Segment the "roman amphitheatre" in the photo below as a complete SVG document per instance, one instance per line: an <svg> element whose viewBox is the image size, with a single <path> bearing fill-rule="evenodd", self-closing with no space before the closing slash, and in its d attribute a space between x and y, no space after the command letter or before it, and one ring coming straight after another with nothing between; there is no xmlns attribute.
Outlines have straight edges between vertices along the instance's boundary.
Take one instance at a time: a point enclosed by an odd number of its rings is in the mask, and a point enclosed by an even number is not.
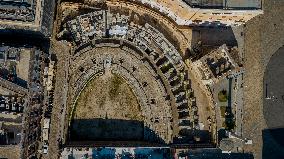
<svg viewBox="0 0 284 159"><path fill-rule="evenodd" d="M165 146L193 148L215 148L226 143L220 141L221 134L219 130L224 130L232 134L228 140L235 145L224 147L235 153L252 152L246 151L245 147L259 155L259 147L250 145L252 138L254 143L260 140L246 134L252 129L243 122L248 118L243 112L248 108L244 106L243 97L245 88L246 71L247 62L246 57L247 45L245 40L247 28L244 24L263 12L259 10L238 11L217 9L217 10L191 8L184 3L175 1L171 4L167 1L85 1L81 3L66 2L62 1L58 6L52 46L58 53L58 72L56 78L55 90L60 96L56 97L54 104L57 114L53 114L55 118L59 118L60 125L51 122L52 129L57 131L51 131L50 152L58 152L57 138L59 137L65 147L97 147L105 145L117 147L122 146ZM221 90L226 90L228 94L225 101L221 102L213 98ZM220 111L219 107L226 108L224 112ZM231 126L227 127L229 121Z"/></svg>
<svg viewBox="0 0 284 159"><path fill-rule="evenodd" d="M153 143L166 144L197 139L197 142L208 144L212 138L211 130L206 123L204 132L200 130L198 109L196 103L196 99L191 84L187 65L184 61L181 50L186 51L185 46L189 45L186 40L179 40L188 36L177 30L169 19L166 24L156 19L158 15L145 8L147 14L138 13L128 8L122 10L110 5L108 9L103 8L84 13L84 9L78 10L70 7L68 3L61 6L63 10L61 28L57 35L59 39L68 39L73 47L71 52L72 56L70 60L68 86L68 102L67 113L68 123L66 131L66 139L72 143L72 139L87 141L110 140L132 140ZM101 125L106 125L100 130ZM157 23L161 26L157 29Z"/></svg>
<svg viewBox="0 0 284 159"><path fill-rule="evenodd" d="M284 1L278 0L60 0L56 1L46 0L0 0L0 154L0 158L41 158L45 159L90 158L102 159L111 158L150 158L157 159L186 158L249 158L284 158L283 116L284 102L283 88L284 18Z"/></svg>
<svg viewBox="0 0 284 159"><path fill-rule="evenodd" d="M218 121L211 89L203 83L201 77L196 72L204 70L195 67L192 59L212 53L225 43L229 54L238 46L238 41L242 39L234 36L242 34L242 27L233 30L225 25L220 28L212 28L208 30L196 27L194 25L207 25L207 21L195 19L189 20L184 20L184 23L192 22L192 27L179 26L182 21L177 19L160 14L158 10L137 3L112 1L100 2L95 2L76 3L62 2L60 6L56 30L56 39L68 48L65 52L65 59L69 61L64 66L68 71L64 73L67 78L68 85L64 86L63 90L66 94L66 113L64 127L62 131L63 141L66 145L95 143L99 141L142 141L147 143L168 145L173 144L186 144L195 147L215 147L218 143L217 130L224 125L224 121ZM254 16L255 12L248 14L244 12L238 16L227 15L237 21ZM242 45L235 56L239 59L243 58ZM185 19L189 17L182 14L186 9L184 5L181 13L175 12L181 18ZM221 67L231 67L233 62L229 61ZM241 62L237 64L233 64L235 68L241 66Z"/></svg>

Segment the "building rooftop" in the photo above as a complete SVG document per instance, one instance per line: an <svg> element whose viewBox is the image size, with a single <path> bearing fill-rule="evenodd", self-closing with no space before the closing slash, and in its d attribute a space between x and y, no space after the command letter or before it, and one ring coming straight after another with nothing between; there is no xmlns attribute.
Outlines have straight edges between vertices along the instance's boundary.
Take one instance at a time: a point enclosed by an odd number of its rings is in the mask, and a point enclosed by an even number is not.
<svg viewBox="0 0 284 159"><path fill-rule="evenodd" d="M182 0L191 6L193 7L210 8L216 8L233 9L261 9L261 0L212 0L208 1L200 0Z"/></svg>
<svg viewBox="0 0 284 159"><path fill-rule="evenodd" d="M135 1L152 7L167 15L172 19L179 25L188 25L203 24L207 25L211 23L219 23L227 25L239 25L243 24L252 18L259 14L263 14L261 10L235 10L213 9L208 9L192 8L184 2L180 0L171 1L167 0L133 0ZM230 1L230 5L231 4L237 5L236 1L234 0Z"/></svg>
<svg viewBox="0 0 284 159"><path fill-rule="evenodd" d="M53 21L53 15L55 7L55 2L53 1L35 0L1 0L0 3L0 30L5 29L19 29L31 31L39 31L48 36L50 35Z"/></svg>

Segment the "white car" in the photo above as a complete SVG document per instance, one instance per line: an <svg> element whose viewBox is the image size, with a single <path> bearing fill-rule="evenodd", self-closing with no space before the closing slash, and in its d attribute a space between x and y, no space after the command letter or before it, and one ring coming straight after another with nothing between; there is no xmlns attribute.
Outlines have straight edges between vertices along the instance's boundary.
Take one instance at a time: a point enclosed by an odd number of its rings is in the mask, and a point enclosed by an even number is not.
<svg viewBox="0 0 284 159"><path fill-rule="evenodd" d="M43 145L43 153L46 154L48 153L48 145Z"/></svg>

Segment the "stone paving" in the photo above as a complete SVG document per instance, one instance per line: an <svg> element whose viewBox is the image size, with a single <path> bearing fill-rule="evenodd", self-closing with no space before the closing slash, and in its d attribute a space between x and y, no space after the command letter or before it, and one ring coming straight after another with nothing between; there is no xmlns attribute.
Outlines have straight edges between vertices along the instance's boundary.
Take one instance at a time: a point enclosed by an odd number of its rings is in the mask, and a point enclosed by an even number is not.
<svg viewBox="0 0 284 159"><path fill-rule="evenodd" d="M284 26L282 13L284 12L283 7L283 1L271 0L265 0L263 4L264 8L264 15L256 17L247 23L245 28L244 36L245 34L245 62L244 66L246 69L246 73L244 77L244 132L243 136L247 138L252 139L254 145L248 145L245 149L246 152L253 152L256 159L262 158L263 139L262 134L262 130L266 128L266 123L264 119L263 112L263 79L266 66L270 58L279 48L283 46L284 42L284 32L281 30Z"/></svg>

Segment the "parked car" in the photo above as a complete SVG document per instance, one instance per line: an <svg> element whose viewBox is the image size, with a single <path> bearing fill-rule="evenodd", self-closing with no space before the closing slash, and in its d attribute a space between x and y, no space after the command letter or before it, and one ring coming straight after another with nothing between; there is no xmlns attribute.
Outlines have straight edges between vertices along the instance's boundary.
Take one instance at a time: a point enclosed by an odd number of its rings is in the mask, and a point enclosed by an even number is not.
<svg viewBox="0 0 284 159"><path fill-rule="evenodd" d="M48 153L48 145L44 144L43 147L43 153L46 154Z"/></svg>

